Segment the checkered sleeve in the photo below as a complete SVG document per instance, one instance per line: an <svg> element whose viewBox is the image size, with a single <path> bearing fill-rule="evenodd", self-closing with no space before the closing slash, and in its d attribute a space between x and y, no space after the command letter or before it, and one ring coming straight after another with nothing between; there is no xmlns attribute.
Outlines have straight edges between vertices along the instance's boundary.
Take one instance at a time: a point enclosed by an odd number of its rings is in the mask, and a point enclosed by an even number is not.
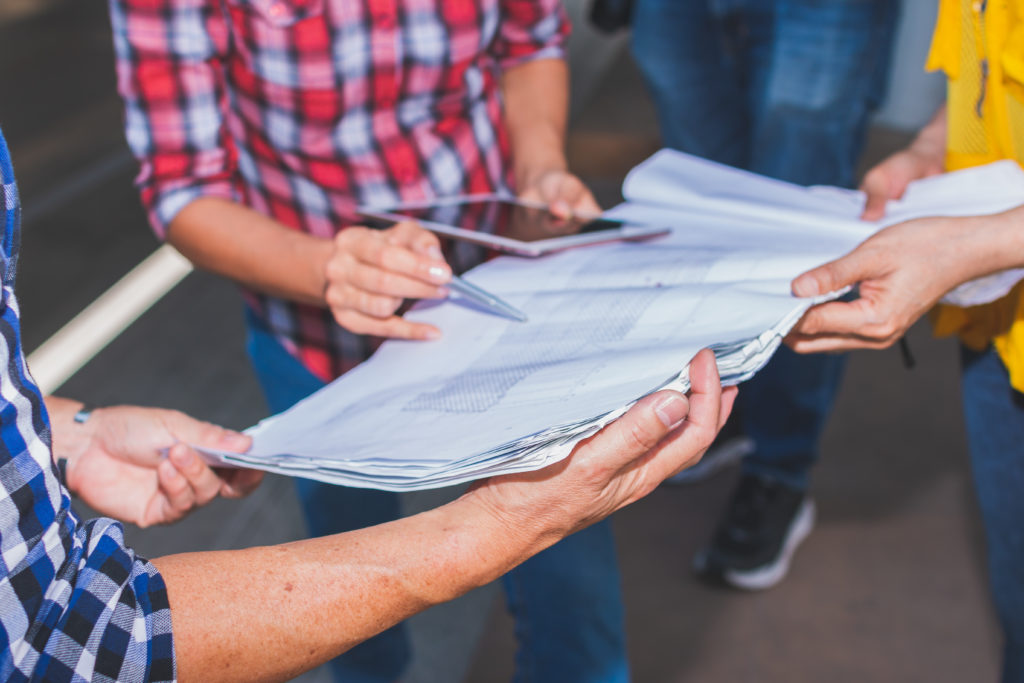
<svg viewBox="0 0 1024 683"><path fill-rule="evenodd" d="M501 0L501 21L497 38L494 43L493 54L502 68L506 69L528 61L544 58L564 58L566 42L570 32L570 23L561 0Z"/></svg>
<svg viewBox="0 0 1024 683"><path fill-rule="evenodd" d="M170 221L191 201L204 196L239 199L236 175L237 156L222 117L226 102L222 56L231 37L222 8L210 0L109 0L115 48L118 88L124 100L126 135L130 147L140 163L140 172L136 182L154 230L163 239Z"/></svg>
<svg viewBox="0 0 1024 683"><path fill-rule="evenodd" d="M21 342L19 309L14 290L20 208L6 145L0 133L0 178L3 182L4 221L0 225L2 292L0 299L0 680L8 682L43 681L82 683L89 681L171 681L176 677L169 607L165 585L153 566L125 547L122 526L111 520L97 520L81 525L71 508L69 495L59 482L52 459L49 423L41 393L29 374Z"/></svg>

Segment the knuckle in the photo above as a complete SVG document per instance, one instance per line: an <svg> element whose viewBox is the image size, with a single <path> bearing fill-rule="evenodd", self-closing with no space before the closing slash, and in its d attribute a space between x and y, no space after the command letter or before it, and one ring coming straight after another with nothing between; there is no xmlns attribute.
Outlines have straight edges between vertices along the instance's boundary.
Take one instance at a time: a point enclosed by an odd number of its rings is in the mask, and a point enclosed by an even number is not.
<svg viewBox="0 0 1024 683"><path fill-rule="evenodd" d="M338 285L330 286L325 293L325 299L331 308L343 310L352 308L352 301L354 289L347 285Z"/></svg>
<svg viewBox="0 0 1024 683"><path fill-rule="evenodd" d="M631 451L635 451L637 455L644 453L652 447L654 441L649 432L641 422L636 422L631 424L626 434L627 446Z"/></svg>
<svg viewBox="0 0 1024 683"><path fill-rule="evenodd" d="M404 258L405 252L403 248L394 246L390 246L381 250L378 263L383 268L387 270L398 270L402 269L404 262Z"/></svg>
<svg viewBox="0 0 1024 683"><path fill-rule="evenodd" d="M336 282L343 279L345 270L341 262L341 258L336 256L328 260L325 269L325 275L329 282Z"/></svg>
<svg viewBox="0 0 1024 683"><path fill-rule="evenodd" d="M588 460L579 469L578 476L581 483L588 489L601 489L610 480L611 476L607 469L595 460Z"/></svg>
<svg viewBox="0 0 1024 683"><path fill-rule="evenodd" d="M335 245L341 248L346 248L351 246L351 245L360 238L362 228L356 227L348 227L339 231L334 238Z"/></svg>
<svg viewBox="0 0 1024 683"><path fill-rule="evenodd" d="M345 311L335 312L335 320L340 326L356 334L366 334L364 319L357 314L346 309Z"/></svg>
<svg viewBox="0 0 1024 683"><path fill-rule="evenodd" d="M379 270L374 272L372 278L373 282L372 287L379 292L393 292L397 286L397 277L386 271Z"/></svg>
<svg viewBox="0 0 1024 683"><path fill-rule="evenodd" d="M384 297L379 297L372 300L370 304L371 311L370 312L377 317L383 318L391 315L397 307L394 305L392 300Z"/></svg>
<svg viewBox="0 0 1024 683"><path fill-rule="evenodd" d="M412 221L402 221L394 226L394 234L397 236L403 237L411 235L418 231L418 227L416 223Z"/></svg>
<svg viewBox="0 0 1024 683"><path fill-rule="evenodd" d="M899 328L893 321L886 321L878 326L876 336L880 338L880 340L886 341L890 344L895 341L898 336Z"/></svg>

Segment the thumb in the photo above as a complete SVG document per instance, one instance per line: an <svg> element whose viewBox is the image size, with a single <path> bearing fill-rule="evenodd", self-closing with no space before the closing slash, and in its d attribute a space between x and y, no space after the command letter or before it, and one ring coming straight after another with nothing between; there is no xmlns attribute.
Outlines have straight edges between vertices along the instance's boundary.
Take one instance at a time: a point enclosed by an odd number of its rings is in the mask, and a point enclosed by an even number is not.
<svg viewBox="0 0 1024 683"><path fill-rule="evenodd" d="M856 283L861 279L861 263L862 259L857 250L845 256L806 272L794 279L791 285L792 292L795 296L803 298L816 296L835 291Z"/></svg>
<svg viewBox="0 0 1024 683"><path fill-rule="evenodd" d="M642 457L650 451L676 426L685 419L689 411L689 400L681 394L673 391L661 391L640 400L623 415L592 438L587 445L588 455L606 460L608 465L617 470Z"/></svg>

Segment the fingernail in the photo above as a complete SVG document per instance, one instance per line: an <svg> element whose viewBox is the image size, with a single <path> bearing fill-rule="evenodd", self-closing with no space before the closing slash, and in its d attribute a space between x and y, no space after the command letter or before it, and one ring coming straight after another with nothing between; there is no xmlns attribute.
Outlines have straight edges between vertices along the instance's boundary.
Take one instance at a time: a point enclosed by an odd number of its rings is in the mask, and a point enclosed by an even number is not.
<svg viewBox="0 0 1024 683"><path fill-rule="evenodd" d="M444 284L450 280L450 273L447 268L440 266L431 266L428 271L429 277L432 281L438 284Z"/></svg>
<svg viewBox="0 0 1024 683"><path fill-rule="evenodd" d="M441 287L436 290L436 298L443 299L448 298L450 294L450 290L445 287Z"/></svg>
<svg viewBox="0 0 1024 683"><path fill-rule="evenodd" d="M816 280L812 277L800 276L792 284L792 291L794 295L801 298L815 296L819 293Z"/></svg>
<svg viewBox="0 0 1024 683"><path fill-rule="evenodd" d="M432 341L441 338L442 334L440 330L432 328L423 330L421 338L424 340L428 340Z"/></svg>
<svg viewBox="0 0 1024 683"><path fill-rule="evenodd" d="M443 260L443 253L439 246L432 245L427 248L426 254L432 258L439 260Z"/></svg>
<svg viewBox="0 0 1024 683"><path fill-rule="evenodd" d="M683 397L676 393L670 393L660 399L654 408L655 411L664 426L671 429L683 421L688 413L688 401Z"/></svg>

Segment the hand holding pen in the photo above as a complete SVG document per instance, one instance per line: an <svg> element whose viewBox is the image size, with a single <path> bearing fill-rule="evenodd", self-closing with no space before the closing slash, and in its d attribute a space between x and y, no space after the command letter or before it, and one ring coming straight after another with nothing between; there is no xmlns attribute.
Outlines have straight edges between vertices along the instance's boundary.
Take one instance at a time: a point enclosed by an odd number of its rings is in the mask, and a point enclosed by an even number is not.
<svg viewBox="0 0 1024 683"><path fill-rule="evenodd" d="M442 332L432 325L409 321L396 314L405 299L430 299L447 297L450 288L504 315L518 319L526 319L520 313L495 297L453 276L450 268L444 260L438 238L411 220L383 230L355 227L346 228L337 234L333 242L333 251L325 267L324 299L339 325L355 333L393 338L426 340L438 338Z"/></svg>

